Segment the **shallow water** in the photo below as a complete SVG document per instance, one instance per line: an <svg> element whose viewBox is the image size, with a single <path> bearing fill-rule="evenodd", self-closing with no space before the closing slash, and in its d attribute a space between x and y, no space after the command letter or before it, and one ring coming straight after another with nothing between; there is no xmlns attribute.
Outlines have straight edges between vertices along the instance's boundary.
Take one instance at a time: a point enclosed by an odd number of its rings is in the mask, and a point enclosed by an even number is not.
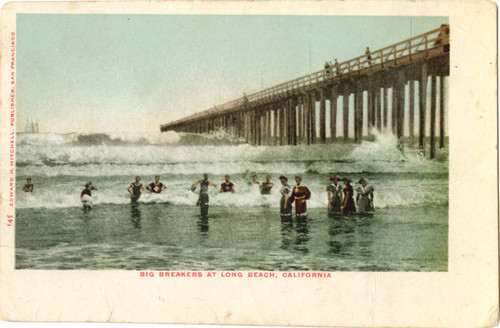
<svg viewBox="0 0 500 328"><path fill-rule="evenodd" d="M403 156L397 149L394 136L378 135L376 141L360 144L301 145L294 147L250 146L223 134L203 136L152 133L143 135L93 136L45 134L39 135L17 135L16 171L16 269L234 270L249 270L382 271L446 271L448 255L448 166L445 149L439 152L440 161L421 158L416 150L407 150ZM327 199L325 190L330 172L352 178L356 190L358 178L365 177L375 189L375 212L373 217L329 218L326 214ZM312 193L308 206L307 222L282 221L279 215L279 183L277 176L287 174L292 185L294 175L300 174ZM237 188L235 194L222 194L211 186L209 217L201 219L196 205L198 194L189 188L206 171L218 185L228 173ZM126 188L139 174L146 185L157 173L168 189L160 194L145 193L136 206L132 206ZM93 192L94 208L89 212L82 211L79 196L84 184L91 179L98 190ZM247 183L254 172L262 183L266 174L270 174L275 185L270 196L260 195L259 190ZM27 177L31 177L35 188L33 194L20 191Z"/></svg>
<svg viewBox="0 0 500 328"><path fill-rule="evenodd" d="M211 206L208 218L201 218L196 207L181 206L165 204L117 205L99 206L88 212L78 208L39 210L23 209L18 211L16 235L16 268L59 269L216 270L257 270L376 271L447 271L447 208L443 206L388 209L378 210L373 217L329 218L323 209L310 209L307 221L282 220L276 210L266 207L233 211L228 207Z"/></svg>

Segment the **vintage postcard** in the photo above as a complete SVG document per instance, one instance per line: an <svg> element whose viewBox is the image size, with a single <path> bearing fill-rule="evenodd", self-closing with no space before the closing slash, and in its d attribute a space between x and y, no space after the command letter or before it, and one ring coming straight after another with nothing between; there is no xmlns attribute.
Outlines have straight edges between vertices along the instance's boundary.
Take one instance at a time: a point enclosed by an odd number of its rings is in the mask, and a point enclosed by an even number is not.
<svg viewBox="0 0 500 328"><path fill-rule="evenodd" d="M495 4L487 1L181 1L167 2L12 2L2 7L1 118L1 223L0 310L3 321L44 321L379 327L494 327L498 320L497 11Z"/></svg>

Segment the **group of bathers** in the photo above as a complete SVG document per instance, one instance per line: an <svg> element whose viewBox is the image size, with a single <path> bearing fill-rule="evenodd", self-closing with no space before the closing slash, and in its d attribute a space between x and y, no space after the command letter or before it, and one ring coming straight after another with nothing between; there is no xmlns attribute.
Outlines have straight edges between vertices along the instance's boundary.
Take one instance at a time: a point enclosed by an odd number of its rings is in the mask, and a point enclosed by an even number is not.
<svg viewBox="0 0 500 328"><path fill-rule="evenodd" d="M367 184L366 178L361 178L359 181L360 186L356 189L357 194L355 203L354 198L354 191L351 185L352 180L348 178L341 179L338 175L333 174L329 177L331 182L326 188L328 200L328 211L330 214L339 213L349 214L357 212L369 212L374 211L373 200L373 196L374 188ZM294 204L297 217L307 216L307 206L306 202L311 196L311 192L306 186L302 185L302 177L298 175L295 178L296 185L292 187L288 184L288 178L282 175L279 178L283 187L280 190L281 197L280 204L280 210L282 217L291 216L292 210ZM218 188L221 193L229 192L234 193L236 190L235 186L230 180L230 175L225 175L225 181L219 185L208 179L208 174L204 174L203 178L194 183L191 187L191 191L195 191L198 185L200 185L200 195L197 206L208 206L209 199L208 192L210 185ZM140 176L136 176L135 181L128 186L127 190L130 195L132 203L137 202L145 190L141 180ZM257 175L254 174L248 184L250 186L258 186L261 194L269 196L274 185L271 181L271 176L267 174L265 182L261 183L257 180ZM98 189L89 181L81 192L80 197L85 207L89 207L89 199L92 195L91 191ZM167 188L160 180L160 176L156 175L154 181L147 185L146 189L153 193L160 193ZM22 189L26 192L33 192L33 185L29 177L26 184ZM340 185L339 181L344 181L344 187Z"/></svg>

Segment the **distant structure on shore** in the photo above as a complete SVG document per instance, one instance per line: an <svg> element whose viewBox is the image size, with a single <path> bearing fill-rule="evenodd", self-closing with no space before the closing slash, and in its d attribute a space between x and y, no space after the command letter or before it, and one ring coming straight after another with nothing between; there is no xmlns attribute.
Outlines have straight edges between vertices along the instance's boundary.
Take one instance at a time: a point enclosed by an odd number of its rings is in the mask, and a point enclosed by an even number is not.
<svg viewBox="0 0 500 328"><path fill-rule="evenodd" d="M38 121L34 122L30 120L28 120L26 124L23 132L26 133L39 133L39 128Z"/></svg>

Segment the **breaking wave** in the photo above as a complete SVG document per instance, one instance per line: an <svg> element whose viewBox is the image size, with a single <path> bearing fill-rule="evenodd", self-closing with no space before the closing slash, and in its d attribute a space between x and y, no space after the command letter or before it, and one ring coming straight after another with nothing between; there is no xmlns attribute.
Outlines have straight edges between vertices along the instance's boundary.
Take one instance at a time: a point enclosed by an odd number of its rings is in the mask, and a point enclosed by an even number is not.
<svg viewBox="0 0 500 328"><path fill-rule="evenodd" d="M275 146L261 146L257 147L241 143L239 139L227 135L222 132L205 136L184 135L173 132L165 133L149 133L122 135L95 134L91 135L77 134L60 135L56 134L28 135L18 135L16 163L21 174L49 176L65 175L70 176L98 176L165 173L178 175L208 172L216 174L232 174L243 173L247 171L260 172L328 173L334 171L354 173L359 172L447 172L447 161L430 161L420 156L416 150L407 150L405 156L396 149L396 139L389 135L379 135L374 143L366 141L360 145L339 143L322 145ZM210 145L213 140L220 142L224 141L225 145ZM195 139L203 140L204 145L200 145Z"/></svg>
<svg viewBox="0 0 500 328"><path fill-rule="evenodd" d="M196 203L197 196L188 187L204 173L209 173L214 182L221 183L228 173L237 187L237 193L229 195L212 190L210 204L220 206L278 207L279 197L279 175L284 174L291 178L297 174L301 174L314 196L309 203L312 208L326 206L325 186L331 173L348 176L355 181L363 176L371 180L376 189L376 205L380 208L396 206L431 205L445 205L448 201L448 171L447 152L439 151L440 160L430 160L420 156L417 149L405 149L404 155L396 147L397 139L389 134L375 134L375 141L365 141L360 145L345 143L287 146L252 146L221 131L206 135L196 135L171 132L164 133L54 134L17 134L16 161L17 191L21 189L27 176L33 178L35 193L17 192L17 208L56 207L69 207L80 206L79 194L86 181L91 180L100 188L94 195L96 204L124 204L130 202L126 188L136 175L142 176L144 183L151 182L156 174L162 175L162 180L169 188L162 194L145 194L140 201L146 203L167 203L190 206ZM254 172L262 182L265 174L271 174L275 185L271 196L267 197L248 187L247 183Z"/></svg>
<svg viewBox="0 0 500 328"><path fill-rule="evenodd" d="M179 133L171 131L165 132L144 132L100 133L79 133L59 134L50 132L37 134L27 133L19 133L17 136L17 146L50 146L61 145L84 146L107 146L160 145L230 145L244 143L243 140L226 133L222 129L208 134L201 134Z"/></svg>

